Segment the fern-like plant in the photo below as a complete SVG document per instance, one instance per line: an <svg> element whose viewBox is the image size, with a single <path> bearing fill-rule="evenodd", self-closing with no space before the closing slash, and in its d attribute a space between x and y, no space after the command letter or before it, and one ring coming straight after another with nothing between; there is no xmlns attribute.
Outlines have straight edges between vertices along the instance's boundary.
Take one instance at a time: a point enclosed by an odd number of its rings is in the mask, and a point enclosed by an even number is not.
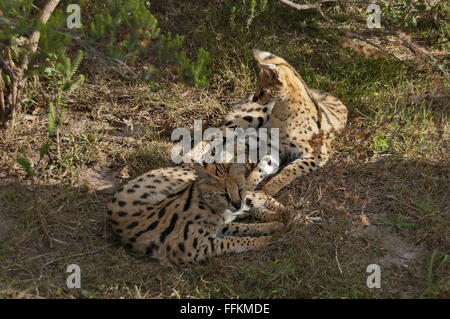
<svg viewBox="0 0 450 319"><path fill-rule="evenodd" d="M210 71L208 67L210 63L210 56L208 52L201 48L198 51L197 56L195 61L190 60L187 56L183 53L178 56L181 68L178 73L179 78L186 83L194 87L199 88L207 87L209 84Z"/></svg>

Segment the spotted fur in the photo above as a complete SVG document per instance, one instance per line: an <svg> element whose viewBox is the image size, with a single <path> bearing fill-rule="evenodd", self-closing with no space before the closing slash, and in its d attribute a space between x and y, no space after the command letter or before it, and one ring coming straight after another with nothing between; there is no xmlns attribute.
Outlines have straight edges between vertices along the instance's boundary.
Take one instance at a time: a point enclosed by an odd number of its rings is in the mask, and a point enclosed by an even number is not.
<svg viewBox="0 0 450 319"><path fill-rule="evenodd" d="M227 154L227 143L234 143L235 140L231 139L227 140L227 129L233 130L237 128L245 129L250 128L258 129L266 126L268 122L275 103L270 101L264 104L255 103L250 100L234 106L231 112L227 114L220 128L223 136L222 145L223 152L221 161L236 161L238 150L235 144L236 154ZM250 136L245 140L245 159L244 168L245 166L244 176L248 177L251 172L255 171L259 172L259 179L252 179L252 183L246 183L246 188L248 191L256 189L259 183L267 176L274 174L277 170L279 166L279 162L270 155L271 148L270 141L270 131L268 131L268 142L260 142L266 147L261 156L259 149L260 135ZM192 149L184 157L185 162L200 162L205 160L205 155L211 153L213 147L211 143L215 138L213 137L201 141L196 145L192 145ZM254 140L253 148L250 156L250 150L249 141ZM278 152L278 149L273 149Z"/></svg>
<svg viewBox="0 0 450 319"><path fill-rule="evenodd" d="M265 247L272 241L272 237L266 235L282 229L283 224L271 217L277 215L268 208L283 209L282 205L274 208L269 197L264 194L253 193L246 195L243 185L245 181L242 164L209 164L204 166L199 165L170 167L151 171L129 182L117 192L108 205L108 214L113 230L127 247L160 260L176 263L198 262L210 257L232 252L243 252ZM272 221L268 223L246 224L232 222L236 218L244 215L256 205L260 206L254 215Z"/></svg>

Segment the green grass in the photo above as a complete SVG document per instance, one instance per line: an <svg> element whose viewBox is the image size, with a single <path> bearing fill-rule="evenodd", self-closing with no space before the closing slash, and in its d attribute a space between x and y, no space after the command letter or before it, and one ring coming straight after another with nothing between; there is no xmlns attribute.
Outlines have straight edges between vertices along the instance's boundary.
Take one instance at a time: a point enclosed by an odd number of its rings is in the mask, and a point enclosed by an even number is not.
<svg viewBox="0 0 450 319"><path fill-rule="evenodd" d="M164 72L160 81L149 84L144 81L123 80L114 73L87 63L79 69L88 75L83 89L73 96L65 112L66 121L61 127L61 163L45 165L46 173L32 185L15 159L24 154L35 164L40 146L47 138L46 122L39 118L1 133L0 148L0 218L7 221L5 229L0 227L0 238L5 238L0 247L0 297L15 298L330 298L449 298L450 265L449 208L450 198L448 140L450 131L448 101L428 97L446 92L450 87L440 76L412 69L390 57L373 58L361 56L350 49L341 47L339 34L324 28L315 12L299 12L271 1L268 10L256 17L248 29L239 20L234 28L230 27L229 14L237 2L229 0L222 3L199 1L188 3L152 1L152 7L162 30L185 36L184 48L193 57L199 47L207 48L211 58L212 77L208 88L192 88L180 83L172 70ZM192 128L194 118L210 124L217 124L231 103L250 94L255 86L256 66L250 50L256 47L280 55L296 67L311 87L325 90L342 99L349 109L349 122L347 132L335 142L335 153L323 169L296 181L277 197L281 202L291 205L302 203L301 210L322 217L322 221L311 225L296 225L279 235L278 242L264 251L214 258L199 265L172 267L163 266L126 250L118 244L106 222L103 207L112 195L112 189L96 189L95 185L105 182L119 184L148 170L169 164L170 134L175 127ZM82 272L82 290L72 290L65 287L66 266L73 263L80 265ZM366 285L366 266L373 263L380 264L382 271L382 289L369 289ZM46 100L36 99L35 111L45 118ZM424 39L428 31L434 42L436 29L417 28L417 35ZM363 227L360 221L361 213L367 216L371 226ZM348 15L341 15L338 21L351 21Z"/></svg>

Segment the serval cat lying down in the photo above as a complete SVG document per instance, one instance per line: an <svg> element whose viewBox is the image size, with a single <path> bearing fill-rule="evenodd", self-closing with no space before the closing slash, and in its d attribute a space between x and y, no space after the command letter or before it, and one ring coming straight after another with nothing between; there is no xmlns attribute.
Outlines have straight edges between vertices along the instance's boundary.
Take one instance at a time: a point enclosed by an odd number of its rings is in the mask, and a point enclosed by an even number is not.
<svg viewBox="0 0 450 319"><path fill-rule="evenodd" d="M233 148L234 154L227 153L227 143L235 144L235 138L227 140L227 129L235 129L239 128L246 129L251 128L258 129L266 126L270 118L271 113L275 103L270 101L264 104L259 104L249 100L234 106L232 111L225 116L223 123L219 128L222 134L223 140L221 151L221 157L215 161L222 162L235 162L240 151ZM255 190L259 183L266 177L275 173L279 166L279 162L269 153L273 151L279 152L276 147L271 147L270 138L270 132L267 133L265 144L261 139L261 135L255 129L255 136L247 135L245 140L243 140L245 149L244 174L246 178L245 187L248 191ZM182 158L185 163L199 162L206 161L205 156L213 151L212 141L216 138L214 136L203 140L195 145L191 145L191 150ZM258 172L258 178L252 178L250 183L246 182L252 172ZM265 149L259 152L260 141ZM254 160L249 161L251 152ZM251 140L256 143L250 143Z"/></svg>
<svg viewBox="0 0 450 319"><path fill-rule="evenodd" d="M117 192L108 206L108 213L112 228L125 246L139 252L144 253L161 261L169 261L175 263L199 262L208 257L234 252L243 252L263 248L272 242L272 238L269 234L283 229L284 224L276 220L286 211L284 207L269 196L261 192L246 193L244 186L243 164L212 164L200 165L196 164L192 166L184 165L153 170L129 182ZM255 217L268 222L251 224L232 222L235 218L253 207L263 208L254 210Z"/></svg>
<svg viewBox="0 0 450 319"><path fill-rule="evenodd" d="M347 108L340 100L325 92L309 88L295 69L282 58L265 51L254 50L254 55L260 70L258 75L256 92L250 101L235 109L227 116L223 127L262 127L279 129L279 152L281 164L286 166L263 186L264 193L274 196L283 188L302 175L315 171L326 163L331 152L331 140L344 129L347 119ZM270 158L265 158L263 162L257 165L250 174L247 180L247 189L254 189L267 176L278 171L272 167L267 167L270 162Z"/></svg>

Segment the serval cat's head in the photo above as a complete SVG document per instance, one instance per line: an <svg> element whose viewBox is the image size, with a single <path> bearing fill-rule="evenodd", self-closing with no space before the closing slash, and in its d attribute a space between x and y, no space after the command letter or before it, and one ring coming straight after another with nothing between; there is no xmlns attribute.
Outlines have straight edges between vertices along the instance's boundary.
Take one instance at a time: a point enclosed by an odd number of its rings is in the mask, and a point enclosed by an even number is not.
<svg viewBox="0 0 450 319"><path fill-rule="evenodd" d="M294 96L302 95L305 85L299 73L284 59L273 54L272 53L255 49L253 53L260 69L257 80L256 87L256 91L253 97L253 101L264 105L275 98L288 99Z"/></svg>
<svg viewBox="0 0 450 319"><path fill-rule="evenodd" d="M245 168L244 164L237 164L231 163L219 164L213 164L202 165L196 164L195 169L198 176L198 181L197 183L200 195L207 205L217 212L222 212L226 209L233 211L237 210L241 207L245 193Z"/></svg>

